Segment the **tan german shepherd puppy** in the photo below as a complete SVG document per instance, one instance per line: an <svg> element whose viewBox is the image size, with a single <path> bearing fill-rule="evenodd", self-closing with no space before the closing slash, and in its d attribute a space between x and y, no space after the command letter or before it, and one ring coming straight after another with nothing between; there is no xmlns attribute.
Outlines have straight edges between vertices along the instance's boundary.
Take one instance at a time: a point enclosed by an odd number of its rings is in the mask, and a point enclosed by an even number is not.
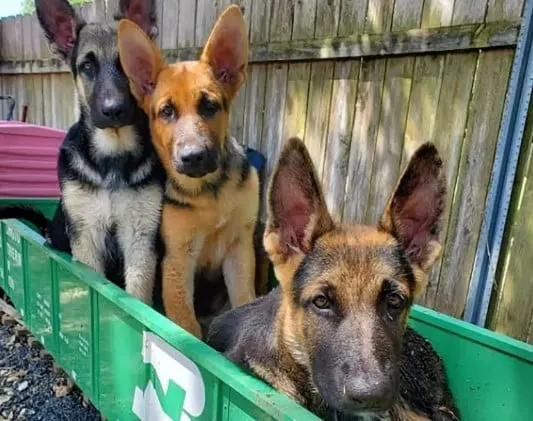
<svg viewBox="0 0 533 421"><path fill-rule="evenodd" d="M257 172L249 163L241 146L227 133L230 108L232 101L246 78L248 54L248 42L244 19L239 7L231 5L220 17L213 29L199 61L166 64L157 47L139 26L128 20L121 21L118 30L120 59L134 95L149 117L153 142L168 176L162 217L161 232L166 251L162 263L163 306L168 317L200 338L201 330L194 311L193 300L196 279L224 279L232 306L243 305L255 298L254 272L255 262L253 236L259 208L259 184Z"/></svg>

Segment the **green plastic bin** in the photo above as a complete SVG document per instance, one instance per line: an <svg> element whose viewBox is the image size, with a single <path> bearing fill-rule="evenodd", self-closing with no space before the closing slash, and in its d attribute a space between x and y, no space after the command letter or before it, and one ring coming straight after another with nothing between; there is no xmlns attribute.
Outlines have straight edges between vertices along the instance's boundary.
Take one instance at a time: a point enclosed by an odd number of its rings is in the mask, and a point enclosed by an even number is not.
<svg viewBox="0 0 533 421"><path fill-rule="evenodd" d="M31 330L84 392L109 420L230 420L235 421L258 420L319 420L314 415L260 381L246 374L218 353L161 315L66 255L55 252L45 245L43 238L21 222L11 220L0 222L0 285L9 295ZM533 421L533 347L523 343L415 305L411 315L411 325L430 340L444 359L452 388L465 421ZM17 203L35 205L51 217L55 208L53 200L16 199ZM0 200L0 206L9 202Z"/></svg>

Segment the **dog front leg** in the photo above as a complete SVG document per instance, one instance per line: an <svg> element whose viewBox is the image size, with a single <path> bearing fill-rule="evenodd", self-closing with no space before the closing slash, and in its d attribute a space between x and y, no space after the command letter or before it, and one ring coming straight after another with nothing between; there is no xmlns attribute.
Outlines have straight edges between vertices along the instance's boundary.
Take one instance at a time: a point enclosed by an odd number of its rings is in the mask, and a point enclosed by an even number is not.
<svg viewBox="0 0 533 421"><path fill-rule="evenodd" d="M256 263L255 258L255 251L253 241L253 232L250 230L236 240L228 249L223 262L223 274L232 308L246 304L255 298L255 267Z"/></svg>
<svg viewBox="0 0 533 421"><path fill-rule="evenodd" d="M148 305L152 304L153 293L157 261L157 257L154 250L155 244L155 232L149 232L137 231L131 227L126 226L118 231L119 242L124 254L125 282L125 288L126 292L139 299Z"/></svg>
<svg viewBox="0 0 533 421"><path fill-rule="evenodd" d="M171 258L164 258L162 265L162 277L163 303L166 316L171 320L200 339L202 338L202 334L201 327L196 317L194 309L194 291L195 259L185 254L179 257Z"/></svg>
<svg viewBox="0 0 533 421"><path fill-rule="evenodd" d="M151 186L137 191L130 190L123 192L118 192L113 196L114 210L114 219L117 223L117 237L124 256L125 291L149 305L152 304L157 259L156 250L156 241L160 220L162 191L159 186Z"/></svg>
<svg viewBox="0 0 533 421"><path fill-rule="evenodd" d="M105 237L105 231L103 230L93 229L93 227L82 227L71 241L72 256L78 261L88 266L100 275L105 276L104 269L104 258L102 254Z"/></svg>
<svg viewBox="0 0 533 421"><path fill-rule="evenodd" d="M64 182L62 189L63 198L62 205L67 221L67 230L71 245L72 256L80 262L90 267L100 275L104 275L105 267L104 261L105 239L110 218L109 209L109 200L105 193L100 191L93 192L76 181Z"/></svg>

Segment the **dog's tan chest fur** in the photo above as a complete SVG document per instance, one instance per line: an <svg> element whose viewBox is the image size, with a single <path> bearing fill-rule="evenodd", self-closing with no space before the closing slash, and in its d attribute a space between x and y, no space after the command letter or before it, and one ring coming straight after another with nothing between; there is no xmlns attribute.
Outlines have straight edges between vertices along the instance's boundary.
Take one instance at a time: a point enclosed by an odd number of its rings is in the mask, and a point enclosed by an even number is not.
<svg viewBox="0 0 533 421"><path fill-rule="evenodd" d="M255 297L255 286L254 281L255 265L253 235L258 212L259 182L257 172L252 169L248 178L240 185L238 178L230 174L229 179L220 190L216 197L209 192L193 197L182 195L173 191L167 192L171 199L188 204L184 208L171 203L164 205L161 229L166 251L163 263L163 298L167 315L188 330L198 334L199 328L194 318L193 305L194 283L195 275L200 271L218 273L222 272L232 305L239 305L248 302Z"/></svg>
<svg viewBox="0 0 533 421"><path fill-rule="evenodd" d="M189 242L202 244L198 261L198 269L215 269L220 268L228 247L235 242L244 231L253 231L258 211L258 201L250 199L252 195L258 197L258 177L256 171L252 169L249 179L241 186L237 188L235 180L230 180L227 185L222 188L217 197L205 193L192 199L186 196L172 194L172 198L191 204L191 208L182 208L169 204L164 206L163 214L162 233L170 255L174 247L179 247L183 242L183 237L190 233ZM188 227L187 233L180 232L176 221L180 221L179 225Z"/></svg>
<svg viewBox="0 0 533 421"><path fill-rule="evenodd" d="M112 228L116 228L118 242L124 252L126 291L147 303L151 303L156 257L153 248L153 235L159 223L162 189L154 184L141 189L121 189L114 191L87 188L77 181L69 181L63 185L63 205L71 218L76 221L76 232L72 237L72 253L75 258L104 275L105 245L106 237Z"/></svg>

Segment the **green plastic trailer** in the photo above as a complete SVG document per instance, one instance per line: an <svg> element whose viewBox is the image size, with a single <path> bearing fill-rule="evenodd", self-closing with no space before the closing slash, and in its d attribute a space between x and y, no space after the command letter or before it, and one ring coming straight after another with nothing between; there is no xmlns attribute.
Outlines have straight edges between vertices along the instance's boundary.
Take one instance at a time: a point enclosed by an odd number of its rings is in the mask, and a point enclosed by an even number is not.
<svg viewBox="0 0 533 421"><path fill-rule="evenodd" d="M0 287L6 291L31 331L108 420L230 420L235 421L258 420L319 420L315 416L287 397L245 373L218 353L161 315L66 255L51 250L40 235L20 221L10 220L0 222ZM410 324L430 341L445 360L452 388L465 421L533 421L533 347L504 336L415 305L411 315ZM0 205L16 202L36 206L51 216L57 204L56 200L42 199L0 199Z"/></svg>

